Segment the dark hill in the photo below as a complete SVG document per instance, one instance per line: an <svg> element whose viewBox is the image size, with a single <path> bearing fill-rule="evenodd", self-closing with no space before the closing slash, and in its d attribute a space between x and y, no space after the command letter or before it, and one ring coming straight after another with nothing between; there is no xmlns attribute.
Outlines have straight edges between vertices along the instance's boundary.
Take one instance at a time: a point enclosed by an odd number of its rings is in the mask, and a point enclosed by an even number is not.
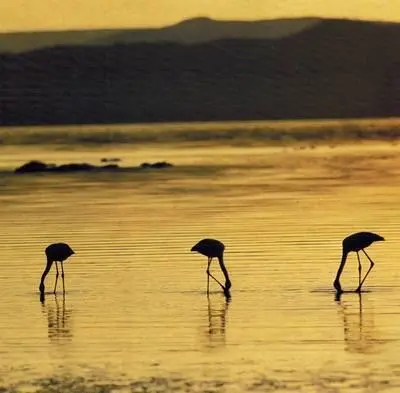
<svg viewBox="0 0 400 393"><path fill-rule="evenodd" d="M247 39L277 39L296 34L301 31L322 23L322 19L314 18L284 19L252 21L220 21L207 18L196 18L183 21L174 25L158 28L107 29L99 30L51 31L0 33L0 53L19 53L48 47L63 46L86 46L90 45L103 46L138 43L155 43L166 42L191 44L207 42L226 38Z"/></svg>
<svg viewBox="0 0 400 393"><path fill-rule="evenodd" d="M100 123L217 120L310 118L382 117L400 115L400 25L379 23L337 20L326 20L300 32L277 39L224 39L191 45L178 43L141 43L104 46L62 46L18 54L0 55L1 74L0 87L0 124Z"/></svg>

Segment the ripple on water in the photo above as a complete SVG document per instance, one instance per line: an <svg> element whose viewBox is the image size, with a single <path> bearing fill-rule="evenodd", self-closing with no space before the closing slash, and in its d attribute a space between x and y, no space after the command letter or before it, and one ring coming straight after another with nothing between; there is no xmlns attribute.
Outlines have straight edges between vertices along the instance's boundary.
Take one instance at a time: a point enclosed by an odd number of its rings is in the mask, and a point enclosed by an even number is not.
<svg viewBox="0 0 400 393"><path fill-rule="evenodd" d="M3 229L1 233L0 280L3 295L0 304L0 392L90 392L167 392L171 391L208 392L332 392L397 391L400 378L398 358L400 333L397 259L400 255L400 236L397 229L398 190L395 180L398 155L396 147L386 148L388 158L370 146L342 147L332 150L317 148L311 151L241 147L220 150L220 163L210 151L193 147L169 149L167 159L178 165L183 151L186 166L192 160L196 170L175 171L139 179L136 175L121 178L72 176L5 180L5 191L0 197ZM369 255L377 262L362 294L346 293L336 301L331 285L340 259L342 237L359 230L375 231L386 237L386 243L369 247ZM200 238L218 238L226 244L225 260L233 283L231 302L227 302L213 282L210 297L206 296L206 258L189 251ZM66 296L47 294L44 303L40 303L37 288L45 264L44 247L56 241L68 242L77 253L65 263ZM343 274L342 285L348 291L355 289L357 278L357 260L354 254L349 259ZM47 278L46 287L49 292L54 282L53 270ZM211 264L212 273L221 278L218 262ZM157 160L166 150L152 148ZM104 156L104 151L94 149L89 156ZM364 156L355 166L350 159ZM65 157L79 153L65 151ZM8 150L11 156L22 154Z"/></svg>

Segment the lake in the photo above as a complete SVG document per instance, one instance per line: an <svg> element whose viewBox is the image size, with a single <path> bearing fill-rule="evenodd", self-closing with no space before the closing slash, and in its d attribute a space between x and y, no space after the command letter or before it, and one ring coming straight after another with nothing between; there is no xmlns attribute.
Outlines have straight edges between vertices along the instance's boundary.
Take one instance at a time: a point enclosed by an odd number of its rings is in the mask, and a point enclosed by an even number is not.
<svg viewBox="0 0 400 393"><path fill-rule="evenodd" d="M0 129L1 212L0 299L0 392L336 392L398 392L400 388L400 234L399 191L400 167L399 122L392 120L305 122L256 122L193 124L10 128ZM341 257L341 242L345 236L358 231L378 232L387 241L371 245L366 252L376 263L360 294L346 293L337 301L332 285ZM55 163L86 162L99 165L102 158L120 158L120 166L136 166L143 162L169 161L174 167L115 173L15 174L11 171L31 159ZM232 280L231 299L227 300L213 281L207 297L206 258L189 250L201 238L216 238L225 243L225 261ZM45 302L39 302L38 286L45 263L44 247L54 242L66 242L77 252L64 263L66 293L63 297L61 282L56 296L50 293L54 284L54 269L47 277ZM357 257L350 253L341 281L346 291L357 288ZM223 280L217 260L210 265L214 275ZM370 264L361 254L364 274Z"/></svg>

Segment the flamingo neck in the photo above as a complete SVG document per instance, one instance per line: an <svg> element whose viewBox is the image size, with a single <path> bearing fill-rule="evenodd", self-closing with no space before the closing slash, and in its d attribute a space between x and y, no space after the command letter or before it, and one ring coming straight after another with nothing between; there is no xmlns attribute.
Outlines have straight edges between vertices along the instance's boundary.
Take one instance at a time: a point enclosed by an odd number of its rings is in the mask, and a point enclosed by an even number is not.
<svg viewBox="0 0 400 393"><path fill-rule="evenodd" d="M336 288L338 292L342 292L341 286L340 283L340 277L344 268L346 261L348 253L348 251L344 249L343 249L342 253L342 257L341 262L338 269L334 283L334 287Z"/></svg>
<svg viewBox="0 0 400 393"><path fill-rule="evenodd" d="M220 267L224 275L225 279L225 290L228 292L232 285L230 280L229 275L223 260L223 256L219 256L218 259Z"/></svg>
<svg viewBox="0 0 400 393"><path fill-rule="evenodd" d="M44 283L44 281L52 266L53 262L53 261L48 258L47 259L47 263L42 275L41 278L39 289L41 293L43 293L45 288Z"/></svg>

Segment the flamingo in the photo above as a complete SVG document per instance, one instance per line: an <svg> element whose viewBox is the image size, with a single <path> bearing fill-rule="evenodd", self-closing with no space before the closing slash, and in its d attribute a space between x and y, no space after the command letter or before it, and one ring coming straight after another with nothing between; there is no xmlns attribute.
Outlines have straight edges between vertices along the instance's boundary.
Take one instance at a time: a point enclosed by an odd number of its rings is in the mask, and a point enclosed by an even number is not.
<svg viewBox="0 0 400 393"><path fill-rule="evenodd" d="M61 262L61 274L63 285L63 293L65 293L64 274L63 266L63 262L75 253L68 244L64 243L55 243L50 245L45 249L45 253L47 258L47 263L41 278L39 289L43 296L45 290L44 281L51 268L53 262L55 262L56 270L56 277L54 289L54 295L56 292L56 290L59 273L57 262Z"/></svg>
<svg viewBox="0 0 400 393"><path fill-rule="evenodd" d="M340 284L340 277L342 273L348 254L353 251L357 253L358 265L359 284L355 292L361 292L361 288L364 282L374 265L374 263L368 255L364 249L371 245L373 242L382 241L386 240L381 236L377 234L369 232L359 232L348 236L343 240L342 245L342 257L340 265L337 272L336 277L333 284L335 289L336 289L337 293L342 293L343 291ZM361 281L361 269L362 269L360 260L359 251L363 251L366 256L370 262L370 266L367 272Z"/></svg>
<svg viewBox="0 0 400 393"><path fill-rule="evenodd" d="M209 294L209 277L211 277L220 285L223 290L226 297L230 297L229 291L231 287L231 283L228 272L224 264L223 255L225 247L223 243L215 239L203 239L193 246L191 249L192 252L197 252L203 255L208 257L208 264L206 272L207 274L207 294ZM210 272L210 265L213 258L218 258L219 264L225 278L225 286L220 283Z"/></svg>

